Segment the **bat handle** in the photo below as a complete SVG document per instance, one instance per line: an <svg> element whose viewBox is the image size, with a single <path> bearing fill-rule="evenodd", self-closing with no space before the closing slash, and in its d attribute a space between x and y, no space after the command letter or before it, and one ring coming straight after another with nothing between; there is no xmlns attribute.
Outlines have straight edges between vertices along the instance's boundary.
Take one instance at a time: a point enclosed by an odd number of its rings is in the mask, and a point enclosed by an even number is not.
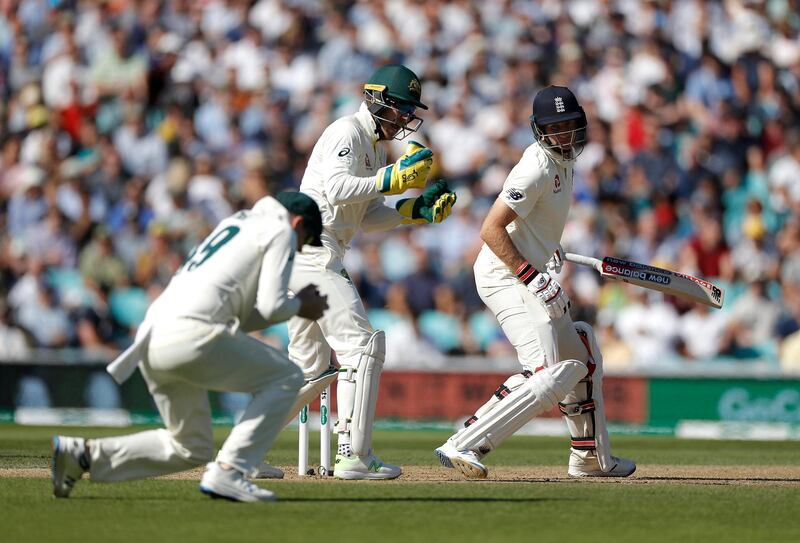
<svg viewBox="0 0 800 543"><path fill-rule="evenodd" d="M581 255L573 253L565 253L565 259L571 262L582 265L594 268L598 273L602 273L602 264L601 260L591 257Z"/></svg>

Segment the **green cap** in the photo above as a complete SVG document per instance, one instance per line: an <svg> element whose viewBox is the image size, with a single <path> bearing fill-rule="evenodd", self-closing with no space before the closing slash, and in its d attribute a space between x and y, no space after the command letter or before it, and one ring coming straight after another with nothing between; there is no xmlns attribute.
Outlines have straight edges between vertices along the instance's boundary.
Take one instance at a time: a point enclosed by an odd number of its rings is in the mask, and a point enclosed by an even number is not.
<svg viewBox="0 0 800 543"><path fill-rule="evenodd" d="M410 103L417 107L427 110L429 108L420 101L421 97L421 84L419 78L409 69L403 65L395 64L391 64L382 66L375 71L364 86L364 90L372 90L382 92L387 96L399 101Z"/></svg>
<svg viewBox="0 0 800 543"><path fill-rule="evenodd" d="M322 221L320 211L316 202L310 197L304 193L293 191L284 191L277 194L275 198L291 213L302 217L304 221L304 226L311 239L307 244L318 247L321 246Z"/></svg>

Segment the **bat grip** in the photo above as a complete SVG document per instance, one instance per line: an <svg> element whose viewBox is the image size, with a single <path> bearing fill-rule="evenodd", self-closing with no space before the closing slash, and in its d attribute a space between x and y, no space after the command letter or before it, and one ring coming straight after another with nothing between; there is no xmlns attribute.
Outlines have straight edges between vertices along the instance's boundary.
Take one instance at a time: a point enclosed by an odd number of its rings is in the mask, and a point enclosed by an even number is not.
<svg viewBox="0 0 800 543"><path fill-rule="evenodd" d="M573 253L565 253L565 259L571 262L582 265L594 268L597 272L602 272L602 263L599 259L585 256Z"/></svg>

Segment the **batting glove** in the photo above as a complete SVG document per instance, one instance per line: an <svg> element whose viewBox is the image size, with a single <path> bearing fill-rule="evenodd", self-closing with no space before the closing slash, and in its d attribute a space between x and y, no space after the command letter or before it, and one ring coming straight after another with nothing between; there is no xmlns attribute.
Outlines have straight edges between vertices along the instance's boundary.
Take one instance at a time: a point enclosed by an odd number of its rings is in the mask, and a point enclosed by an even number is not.
<svg viewBox="0 0 800 543"><path fill-rule="evenodd" d="M548 260L547 265L547 269L549 273L553 273L558 274L561 272L563 265L563 258L564 252L563 247L559 244L552 257Z"/></svg>
<svg viewBox="0 0 800 543"><path fill-rule="evenodd" d="M516 275L538 299L542 302L549 315L552 320L558 319L566 313L570 306L570 302L568 297L559 283L546 272L538 272L531 264L526 261L516 271Z"/></svg>
<svg viewBox="0 0 800 543"><path fill-rule="evenodd" d="M402 224L413 224L440 223L450 215L457 198L456 194L450 190L445 180L438 180L429 187L418 198L408 198L399 200L396 204L397 211L406 218L402 219Z"/></svg>
<svg viewBox="0 0 800 543"><path fill-rule="evenodd" d="M414 141L410 141L405 153L395 163L378 170L376 176L376 184L381 193L388 195L400 194L411 188L424 188L427 178L433 163L433 154L432 150Z"/></svg>

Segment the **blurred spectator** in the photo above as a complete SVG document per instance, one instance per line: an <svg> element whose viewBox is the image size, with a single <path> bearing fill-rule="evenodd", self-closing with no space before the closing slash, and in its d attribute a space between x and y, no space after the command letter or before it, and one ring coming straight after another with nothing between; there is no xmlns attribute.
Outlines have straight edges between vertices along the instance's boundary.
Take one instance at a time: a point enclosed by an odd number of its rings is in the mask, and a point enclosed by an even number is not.
<svg viewBox="0 0 800 543"><path fill-rule="evenodd" d="M387 331L387 344L386 363L388 367L402 368L405 362L413 361L415 365L434 367L444 359L441 353L420 334L415 316L408 305L406 288L403 284L395 283L388 289L386 297L386 310L370 311L370 319L376 327L383 328Z"/></svg>
<svg viewBox="0 0 800 543"><path fill-rule="evenodd" d="M679 326L680 350L683 355L691 359L707 360L719 355L728 349L731 339L728 329L728 318L725 313L715 312L703 305L696 305L681 317Z"/></svg>
<svg viewBox="0 0 800 543"><path fill-rule="evenodd" d="M680 322L678 314L674 307L664 301L660 295L653 294L632 286L629 290L631 301L621 309L617 315L614 330L631 351L631 364L638 366L644 366L656 364L675 355L675 346L678 337ZM604 352L604 358L609 355Z"/></svg>
<svg viewBox="0 0 800 543"><path fill-rule="evenodd" d="M52 348L69 346L74 334L74 329L66 310L60 306L53 290L47 286L43 286L38 289L37 296L21 305L17 313L16 319L19 323L34 339L36 346Z"/></svg>
<svg viewBox="0 0 800 543"><path fill-rule="evenodd" d="M106 228L102 226L97 226L90 241L81 252L79 258L79 268L83 277L87 280L102 287L113 287L124 281L126 277L126 268L122 260L114 254L114 250L110 235Z"/></svg>
<svg viewBox="0 0 800 543"><path fill-rule="evenodd" d="M8 307L4 306L0 308L0 359L7 360L19 360L23 359L28 355L30 350L26 336L19 328L12 326L11 321L11 313Z"/></svg>

